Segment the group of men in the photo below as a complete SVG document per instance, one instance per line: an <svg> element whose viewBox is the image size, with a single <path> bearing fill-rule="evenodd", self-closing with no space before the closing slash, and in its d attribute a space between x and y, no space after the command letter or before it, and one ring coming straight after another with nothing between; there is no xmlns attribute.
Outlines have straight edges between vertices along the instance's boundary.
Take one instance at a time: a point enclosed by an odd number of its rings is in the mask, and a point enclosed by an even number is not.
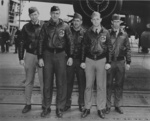
<svg viewBox="0 0 150 121"><path fill-rule="evenodd" d="M49 21L44 23L38 19L39 15L39 10L35 7L29 7L29 16L31 20L30 22L24 25L21 34L21 39L19 45L19 56L20 64L24 66L26 74L25 89L25 96L26 104L21 113L26 113L31 110L31 100L32 90L34 82L34 78L36 70L38 70L39 77L41 90L41 94L42 110L41 117L46 117L51 111L51 106L53 94L54 77L55 75L56 89L56 113L57 117L61 118L63 116L63 112L71 108L71 98L75 76L76 75L77 79L79 92L79 96L78 101L79 109L82 113L81 117L84 118L90 114L90 110L92 106L93 98L93 87L95 79L96 81L96 89L97 91L96 96L96 100L98 116L103 119L105 118L105 114L110 112L111 108L111 99L113 83L115 78L115 110L122 114L123 112L121 108L123 84L125 77L125 68L128 70L130 67L131 57L130 46L127 33L120 28L121 21L119 14L114 14L112 17L112 27L110 30L106 30L101 24L102 19L100 13L94 11L91 16L92 25L89 29L85 30L82 26L82 16L78 13L74 14L72 23L73 24L69 25L63 21L60 17L60 9L57 5L50 8L50 15L51 17Z"/></svg>
<svg viewBox="0 0 150 121"><path fill-rule="evenodd" d="M19 28L17 27L15 27L14 35L11 35L8 31L6 26L2 27L0 27L0 39L1 51L2 53L7 52L5 53L9 52L9 48L12 44L13 42L15 45L15 52L13 53L17 53L18 52L18 48L20 39L20 33L21 35ZM4 29L1 29L2 28Z"/></svg>

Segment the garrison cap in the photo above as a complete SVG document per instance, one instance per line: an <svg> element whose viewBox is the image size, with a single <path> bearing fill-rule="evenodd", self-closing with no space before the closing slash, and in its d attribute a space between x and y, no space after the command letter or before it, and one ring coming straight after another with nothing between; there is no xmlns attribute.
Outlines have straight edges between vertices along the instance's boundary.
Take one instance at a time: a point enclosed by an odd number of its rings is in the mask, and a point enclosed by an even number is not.
<svg viewBox="0 0 150 121"><path fill-rule="evenodd" d="M31 14L37 11L38 12L39 12L37 8L35 7L30 7L28 10L29 14Z"/></svg>
<svg viewBox="0 0 150 121"><path fill-rule="evenodd" d="M94 11L91 16L92 19L94 17L97 16L101 18L101 14L99 12L95 11Z"/></svg>
<svg viewBox="0 0 150 121"><path fill-rule="evenodd" d="M75 13L73 17L73 19L78 19L82 20L82 17L79 13Z"/></svg>
<svg viewBox="0 0 150 121"><path fill-rule="evenodd" d="M56 11L60 11L60 8L57 6L52 6L50 12Z"/></svg>

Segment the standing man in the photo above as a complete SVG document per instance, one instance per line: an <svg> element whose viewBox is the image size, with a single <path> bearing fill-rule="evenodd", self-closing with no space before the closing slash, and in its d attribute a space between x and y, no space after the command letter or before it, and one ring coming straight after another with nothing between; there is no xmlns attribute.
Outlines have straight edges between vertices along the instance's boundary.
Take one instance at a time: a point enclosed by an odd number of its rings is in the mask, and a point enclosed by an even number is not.
<svg viewBox="0 0 150 121"><path fill-rule="evenodd" d="M2 53L6 52L4 51L9 52L10 36L10 35L8 31L7 32L7 27L4 27L4 30L1 35L1 40L2 38L1 43L1 49Z"/></svg>
<svg viewBox="0 0 150 121"><path fill-rule="evenodd" d="M81 25L82 25L82 16L80 14L76 13L75 12L73 19L73 25L70 27L73 35L74 47L73 61L73 65L72 66L68 66L67 69L67 98L66 105L64 109L64 111L66 111L71 108L71 97L73 89L73 86L75 78L75 73L77 78L78 84L79 95L78 102L79 106L79 110L82 112L84 108L84 98L85 82L85 75L84 68L83 70L80 66L81 60L80 61L81 55L81 43L83 39L83 34L84 36L85 31Z"/></svg>
<svg viewBox="0 0 150 121"><path fill-rule="evenodd" d="M98 116L103 119L105 118L104 111L106 104L106 69L108 69L112 66L110 66L111 60L111 53L112 47L109 33L101 24L102 19L100 13L98 12L93 12L91 16L91 21L93 25L86 31L83 42L82 49L82 60L81 67L85 69L86 79L85 98L85 109L81 117L84 118L88 115L90 114L90 109L92 105L93 97L92 98L93 87L95 79L96 77L97 90L96 101L98 112Z"/></svg>
<svg viewBox="0 0 150 121"><path fill-rule="evenodd" d="M111 99L113 83L114 82L113 80L115 79L114 92L114 96L115 100L114 103L115 109L118 113L123 114L123 110L121 108L122 102L123 86L125 78L125 67L128 71L129 70L131 61L131 54L130 45L127 33L123 30L120 27L121 22L122 22L120 17L118 14L114 14L112 17L112 27L110 30L111 43L113 44L112 59L111 68L107 73L107 104L106 111L107 115L110 111L111 109Z"/></svg>
<svg viewBox="0 0 150 121"><path fill-rule="evenodd" d="M142 50L140 50L144 53L148 53L150 51L148 50L150 47L150 23L147 23L146 28L146 30L142 32L140 40L141 40L141 44Z"/></svg>
<svg viewBox="0 0 150 121"><path fill-rule="evenodd" d="M25 98L26 104L23 110L22 109L22 113L26 113L31 110L31 99L32 91L34 83L34 79L36 71L37 68L38 73L38 77L39 77L41 93L42 103L42 108L43 106L43 69L38 66L37 51L37 45L39 37L39 34L43 24L44 24L42 20L41 22L38 18L39 16L39 12L37 8L35 7L30 7L29 10L29 16L31 20L30 22L24 25L21 33L22 35L21 39L19 43L19 56L20 64L24 66L25 68L26 77L25 86ZM25 57L24 55L24 51L26 50Z"/></svg>
<svg viewBox="0 0 150 121"><path fill-rule="evenodd" d="M18 52L18 48L21 34L21 32L17 26L16 29L14 38L15 48L15 52L13 53L17 53Z"/></svg>
<svg viewBox="0 0 150 121"><path fill-rule="evenodd" d="M60 16L60 10L58 6L52 6L50 12L51 17L48 22L44 24L40 33L40 39L38 47L38 51L39 65L44 68L43 72L44 86L44 100L45 108L41 114L42 117L44 117L50 113L51 111L50 106L51 106L53 90L54 73L56 77L56 86L57 90L56 103L56 113L57 117L61 118L64 114L62 112L65 106L66 102L67 85L66 74L66 65L71 66L73 62L72 55L73 57L73 51L74 47L72 39L72 35L68 25L61 19L59 18ZM68 61L66 61L66 55L65 51L68 47L69 52L67 52L68 56Z"/></svg>
<svg viewBox="0 0 150 121"><path fill-rule="evenodd" d="M0 45L1 47L2 39L2 26L0 24ZM1 53L2 51L2 46L1 48Z"/></svg>

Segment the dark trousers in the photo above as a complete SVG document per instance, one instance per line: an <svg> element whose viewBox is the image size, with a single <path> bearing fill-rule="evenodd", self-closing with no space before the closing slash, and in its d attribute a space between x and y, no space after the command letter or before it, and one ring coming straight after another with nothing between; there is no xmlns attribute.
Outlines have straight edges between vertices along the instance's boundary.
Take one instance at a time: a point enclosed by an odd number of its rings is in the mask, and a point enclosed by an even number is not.
<svg viewBox="0 0 150 121"><path fill-rule="evenodd" d="M78 104L80 105L84 105L84 99L85 83L86 83L85 79L85 75L84 68L83 70L80 66L80 61L79 59L75 59L73 60L73 64L72 66L68 66L67 69L67 99L66 106L71 106L71 100L72 102L71 97L73 89L73 88L75 77L76 74L78 85L78 89L79 93Z"/></svg>
<svg viewBox="0 0 150 121"><path fill-rule="evenodd" d="M56 108L61 109L63 109L66 103L66 96L67 88L66 71L66 55L64 51L56 54L52 53L48 51L45 51L44 54L44 64L43 73L44 89L43 88L44 101L45 107L48 108L51 106L53 91L54 73L56 77L56 89L57 87L56 96Z"/></svg>
<svg viewBox="0 0 150 121"><path fill-rule="evenodd" d="M19 52L18 51L18 49L19 43L15 41L15 53Z"/></svg>
<svg viewBox="0 0 150 121"><path fill-rule="evenodd" d="M114 106L116 107L120 107L122 104L123 88L123 86L125 78L125 61L123 60L121 61L113 61L111 64L111 69L107 71L107 107L111 107L111 99L112 91L114 88Z"/></svg>
<svg viewBox="0 0 150 121"><path fill-rule="evenodd" d="M1 52L6 52L4 51L9 52L9 44L5 42L2 41L1 44Z"/></svg>

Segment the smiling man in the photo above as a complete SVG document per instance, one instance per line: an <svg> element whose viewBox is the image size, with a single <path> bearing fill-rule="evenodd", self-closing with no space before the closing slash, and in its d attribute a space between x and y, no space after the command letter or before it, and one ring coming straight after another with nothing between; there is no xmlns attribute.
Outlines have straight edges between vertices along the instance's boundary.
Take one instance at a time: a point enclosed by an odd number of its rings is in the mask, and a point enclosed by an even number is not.
<svg viewBox="0 0 150 121"><path fill-rule="evenodd" d="M84 98L85 82L85 75L84 68L83 70L80 66L81 61L80 63L81 51L81 44L83 40L83 35L84 37L85 30L82 26L82 17L79 13L75 13L73 18L72 25L73 26L70 26L73 37L74 44L74 48L73 61L74 62L72 66L68 66L67 69L67 98L66 105L64 109L64 111L66 111L71 108L71 104L72 100L71 95L73 90L73 86L75 78L75 75L77 78L79 93L78 103L79 105L79 111L81 111L81 113L84 109Z"/></svg>
<svg viewBox="0 0 150 121"><path fill-rule="evenodd" d="M123 111L121 107L122 105L123 87L124 82L125 78L125 71L126 69L129 70L131 61L131 52L130 45L127 33L120 27L121 22L122 24L121 17L118 15L120 14L113 14L112 19L112 28L108 31L110 32L110 36L111 42L113 46L112 55L112 59L111 68L107 73L107 106L106 111L107 115L110 111L111 109L111 104L112 88L114 87L114 105L115 109L118 113L123 114ZM114 78L115 79L115 83L112 82L114 82ZM114 84L114 86L112 85Z"/></svg>
<svg viewBox="0 0 150 121"><path fill-rule="evenodd" d="M40 33L40 39L38 47L38 51L39 65L44 68L43 72L44 82L44 101L45 107L41 115L43 118L51 112L50 108L52 100L53 88L54 75L55 73L56 81L57 94L56 99L56 113L57 117L61 118L63 115L63 111L66 101L67 86L66 73L66 65L71 66L73 62L73 58L72 60L74 45L72 39L72 34L69 27L63 20L59 18L60 16L60 10L58 6L52 6L50 12L51 17L49 21L43 25L43 27ZM69 49L67 53L68 57L68 60L66 60L66 54L65 52L66 48L70 48Z"/></svg>
<svg viewBox="0 0 150 121"><path fill-rule="evenodd" d="M112 66L110 66L111 60L111 53L112 47L109 33L101 24L102 19L100 13L98 12L93 12L91 16L92 27L89 28L86 32L83 39L82 50L82 55L81 62L82 60L81 66L84 70L85 69L86 80L85 97L84 95L85 105L85 109L81 117L84 118L88 115L90 114L90 109L92 106L93 99L92 95L93 97L92 91L93 93L93 87L95 79L96 78L97 89L96 102L98 111L98 116L103 119L105 118L104 111L106 103L106 69L108 69Z"/></svg>
<svg viewBox="0 0 150 121"><path fill-rule="evenodd" d="M19 56L20 64L24 66L25 68L26 75L25 88L25 93L26 105L22 111L22 113L26 113L31 110L31 99L32 91L34 83L34 80L36 69L38 70L38 74L40 83L42 101L43 99L43 71L41 67L40 69L38 65L37 52L37 44L39 39L38 39L40 31L44 22L39 20L39 12L37 8L35 7L30 7L29 10L29 16L31 20L30 21L30 22L24 25L22 30L21 33L22 34L21 39L19 43ZM24 51L26 50L26 52L24 55Z"/></svg>

